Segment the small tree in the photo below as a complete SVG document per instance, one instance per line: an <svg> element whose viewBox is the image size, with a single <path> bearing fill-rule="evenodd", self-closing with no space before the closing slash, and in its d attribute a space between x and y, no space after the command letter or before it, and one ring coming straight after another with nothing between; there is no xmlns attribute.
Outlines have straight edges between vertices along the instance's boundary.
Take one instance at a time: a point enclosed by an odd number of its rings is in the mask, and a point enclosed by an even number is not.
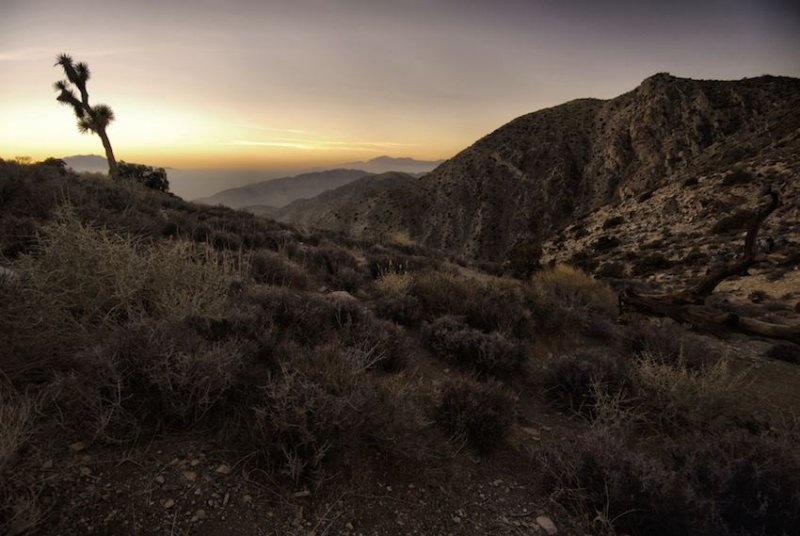
<svg viewBox="0 0 800 536"><path fill-rule="evenodd" d="M166 172L164 168L157 168L145 165L120 161L118 165L118 172L120 178L133 180L140 183L149 188L155 190L165 192L169 191L169 185Z"/></svg>
<svg viewBox="0 0 800 536"><path fill-rule="evenodd" d="M504 266L510 273L513 277L525 280L541 268L542 247L539 242L523 241L519 241L510 248L506 255Z"/></svg>
<svg viewBox="0 0 800 536"><path fill-rule="evenodd" d="M119 177L117 164L106 131L107 126L114 120L114 113L109 106L102 104L90 106L86 84L90 76L90 72L87 63L81 62L76 64L68 54L62 54L57 57L56 66L61 66L67 78L54 83L55 90L59 92L57 99L60 103L70 105L73 109L78 120L77 126L81 133L92 132L99 136L103 145L109 167L109 174L114 178ZM80 98L75 94L75 89L80 93Z"/></svg>

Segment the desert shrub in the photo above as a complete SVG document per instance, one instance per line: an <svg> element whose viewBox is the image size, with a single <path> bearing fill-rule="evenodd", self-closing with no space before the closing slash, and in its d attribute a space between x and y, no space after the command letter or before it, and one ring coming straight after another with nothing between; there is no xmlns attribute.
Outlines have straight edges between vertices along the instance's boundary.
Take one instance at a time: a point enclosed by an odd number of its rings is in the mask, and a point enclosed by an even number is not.
<svg viewBox="0 0 800 536"><path fill-rule="evenodd" d="M391 320L399 324L407 326L416 326L422 319L421 305L419 301L416 297L406 294L398 294L396 295L384 295L377 299L374 306L377 315L383 318Z"/></svg>
<svg viewBox="0 0 800 536"><path fill-rule="evenodd" d="M132 441L143 434L148 435L165 428L183 428L193 425L222 406L221 402L238 382L245 359L244 346L234 340L208 342L184 325L147 320L129 324L110 333L105 342L77 353L72 369L56 376L46 390L48 394L46 413L59 415L60 424L69 437L116 443Z"/></svg>
<svg viewBox="0 0 800 536"><path fill-rule="evenodd" d="M194 423L215 406L235 383L244 362L243 347L235 340L207 341L198 334L180 326L155 325L148 322L126 326L110 347L97 355L84 357L95 362L99 368L101 362L112 360L118 379L116 383L123 390L120 401L121 409L127 410L134 419L142 424L165 422L171 425L183 426Z"/></svg>
<svg viewBox="0 0 800 536"><path fill-rule="evenodd" d="M739 209L732 214L723 217L712 226L711 231L714 234L724 234L741 230L753 219L754 215L752 211L745 209Z"/></svg>
<svg viewBox="0 0 800 536"><path fill-rule="evenodd" d="M274 325L284 338L292 340L306 346L315 346L329 339L337 329L344 325L358 322L363 313L360 307L343 303L337 308L332 300L327 300L319 295L292 290L284 287L263 287L258 289L252 289L246 292L245 301L256 306L259 312L260 322Z"/></svg>
<svg viewBox="0 0 800 536"><path fill-rule="evenodd" d="M540 243L536 242L526 242L522 241L513 245L506 254L504 265L512 277L525 280L529 278L532 274L541 268L542 247Z"/></svg>
<svg viewBox="0 0 800 536"><path fill-rule="evenodd" d="M531 315L525 303L525 297L521 285L511 281L498 279L490 281L481 282L473 281L466 301L461 305L461 311L454 311L455 314L463 314L466 321L471 327L487 332L498 331L514 337L523 338L529 335L532 330L532 320Z"/></svg>
<svg viewBox="0 0 800 536"><path fill-rule="evenodd" d="M326 470L349 459L363 456L365 447L387 447L390 440L385 433L395 410L391 398L366 377L366 373L357 361L350 359L336 347L328 347L314 353L297 356L285 372L249 394L248 399L230 437L235 440L234 447L241 450L243 445L257 454L257 459L270 473L283 476L296 483L302 481L320 481Z"/></svg>
<svg viewBox="0 0 800 536"><path fill-rule="evenodd" d="M577 269L568 266L558 265L552 269L544 270L534 276L527 290L528 301L539 332L550 333L561 332L567 329L584 328L590 324L593 317L617 318L617 299L609 287Z"/></svg>
<svg viewBox="0 0 800 536"><path fill-rule="evenodd" d="M643 320L630 325L623 337L627 349L636 355L646 354L649 358L660 363L685 366L689 368L702 368L713 364L720 359L719 352L710 345L707 339L690 332L685 328L675 322L668 320L653 321Z"/></svg>
<svg viewBox="0 0 800 536"><path fill-rule="evenodd" d="M293 291L285 288L272 287L250 290L245 299L257 307L258 313L247 323L265 326L281 339L311 348L335 341L361 360L365 369L377 368L388 372L403 368L409 359L410 353L404 333L391 323L379 320L355 299L348 295L342 296L332 293L325 298L317 294Z"/></svg>
<svg viewBox="0 0 800 536"><path fill-rule="evenodd" d="M423 326L423 337L430 348L437 356L452 364L473 369L479 373L497 376L504 376L518 371L527 359L527 353L523 342L505 336L498 332L486 333L470 327L464 322L453 316L443 316Z"/></svg>
<svg viewBox="0 0 800 536"><path fill-rule="evenodd" d="M158 168L150 166L120 161L118 164L118 172L121 179L131 180L137 182L150 189L162 192L166 192L170 189L166 171L162 168Z"/></svg>
<svg viewBox="0 0 800 536"><path fill-rule="evenodd" d="M593 242L592 246L596 252L604 252L617 247L621 243L619 239L612 236L604 235L601 236Z"/></svg>
<svg viewBox="0 0 800 536"><path fill-rule="evenodd" d="M587 250L582 250L574 253L570 258L568 262L569 265L587 272L592 272L597 267L600 262L598 258Z"/></svg>
<svg viewBox="0 0 800 536"><path fill-rule="evenodd" d="M457 382L450 382L443 387L439 400L434 410L434 420L446 433L457 439L463 439L471 446L480 452L489 452L497 448L505 438L514 420L515 400L503 390L502 385L492 382L478 382L462 380Z"/></svg>
<svg viewBox="0 0 800 536"><path fill-rule="evenodd" d="M408 291L420 302L423 314L423 318L430 319L447 314L460 314L471 293L470 285L474 283L457 277L453 275L439 272L434 272L414 277Z"/></svg>
<svg viewBox="0 0 800 536"><path fill-rule="evenodd" d="M53 207L57 202L60 196L56 185L65 180L59 171L51 167L43 166L25 166L10 162L0 162L0 175L2 179L0 183L0 220L8 216L35 218L37 222L48 218ZM72 179L68 176L66 180Z"/></svg>
<svg viewBox="0 0 800 536"><path fill-rule="evenodd" d="M625 219L621 214L616 216L610 217L605 220L602 225L602 228L605 230L616 227L624 223Z"/></svg>
<svg viewBox="0 0 800 536"><path fill-rule="evenodd" d="M36 220L30 217L9 215L0 219L0 255L10 258L14 258L24 253L29 253L32 249L36 242L36 234L38 226Z"/></svg>
<svg viewBox="0 0 800 536"><path fill-rule="evenodd" d="M224 231L212 231L208 240L208 241L216 250L237 250L241 249L242 245L241 239L239 235L235 233Z"/></svg>
<svg viewBox="0 0 800 536"><path fill-rule="evenodd" d="M412 272L417 272L437 267L438 263L427 256L412 255L398 252L378 247L372 247L367 257L367 267L372 278L375 279L385 274L400 274Z"/></svg>
<svg viewBox="0 0 800 536"><path fill-rule="evenodd" d="M592 533L666 535L675 536L693 533L695 512L691 491L680 478L657 458L635 451L618 438L602 430L595 430L578 438L551 444L533 451L533 466L540 477L540 489L592 527Z"/></svg>
<svg viewBox="0 0 800 536"><path fill-rule="evenodd" d="M741 388L740 377L731 373L725 360L703 368L689 368L685 365L665 364L646 355L635 362L629 374L631 389L636 401L636 410L640 416L640 425L657 434L675 436L720 426L735 424L740 413L736 402L737 390Z"/></svg>
<svg viewBox="0 0 800 536"><path fill-rule="evenodd" d="M625 275L625 264L618 262L605 262L598 267L594 274L598 277L611 278L623 278Z"/></svg>
<svg viewBox="0 0 800 536"><path fill-rule="evenodd" d="M764 355L771 358L795 364L800 364L800 346L788 343L780 343L774 345L768 350L766 351Z"/></svg>
<svg viewBox="0 0 800 536"><path fill-rule="evenodd" d="M409 326L416 325L422 318L422 306L418 299L410 294L410 289L413 282L413 276L409 274L388 273L381 276L375 281L373 288L377 297L374 305L376 312L380 317L392 320L400 324Z"/></svg>
<svg viewBox="0 0 800 536"><path fill-rule="evenodd" d="M751 182L755 179L754 175L750 172L746 170L742 169L736 169L726 174L722 181L722 186L733 186L742 184L746 184Z"/></svg>
<svg viewBox="0 0 800 536"><path fill-rule="evenodd" d="M634 276L641 276L654 273L659 270L664 270L670 268L674 263L660 253L651 253L639 257L634 261L632 271Z"/></svg>
<svg viewBox="0 0 800 536"><path fill-rule="evenodd" d="M410 356L410 348L403 333L393 324L389 322L376 320L368 316L363 321L347 328L340 336L343 340L344 345L367 371L376 368L388 372L398 371L406 367Z"/></svg>
<svg viewBox="0 0 800 536"><path fill-rule="evenodd" d="M702 523L709 533L725 535L759 535L800 534L800 458L794 445L766 436L758 436L739 430L721 434L691 437L673 455L682 475L693 487L702 513Z"/></svg>
<svg viewBox="0 0 800 536"><path fill-rule="evenodd" d="M304 271L297 265L288 260L280 254L266 250L261 250L251 256L249 260L251 277L258 283L268 284L288 287L298 289L305 289L308 285L308 279Z"/></svg>
<svg viewBox="0 0 800 536"><path fill-rule="evenodd" d="M549 364L543 376L542 381L546 394L553 403L592 416L598 401L598 392L605 394L614 394L626 392L630 389L629 364L620 356L602 351L584 351L559 357Z"/></svg>
<svg viewBox="0 0 800 536"><path fill-rule="evenodd" d="M364 283L365 279L357 260L348 252L337 247L324 245L318 248L308 249L301 254L301 262L311 273L315 273L328 285L334 290L344 290L352 293Z"/></svg>
<svg viewBox="0 0 800 536"><path fill-rule="evenodd" d="M238 276L236 270L225 258L186 242L175 242L159 247L138 244L129 238L82 224L67 210L57 220L43 228L36 256L24 256L13 266L19 275L1 286L4 297L0 320L10 331L6 342L9 352L0 366L10 376L51 372L69 365L75 352L105 338L108 333L132 320L151 317L170 322L194 314L221 315L227 310L230 285Z"/></svg>
<svg viewBox="0 0 800 536"><path fill-rule="evenodd" d="M571 228L571 229L573 233L573 238L576 239L585 238L583 237L589 236L590 232L585 227L581 226L575 226Z"/></svg>

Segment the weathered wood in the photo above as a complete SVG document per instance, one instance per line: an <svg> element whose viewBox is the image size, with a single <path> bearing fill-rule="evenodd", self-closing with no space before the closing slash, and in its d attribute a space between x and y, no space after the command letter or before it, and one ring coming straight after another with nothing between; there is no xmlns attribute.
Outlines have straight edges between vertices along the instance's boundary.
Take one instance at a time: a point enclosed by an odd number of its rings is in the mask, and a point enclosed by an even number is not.
<svg viewBox="0 0 800 536"><path fill-rule="evenodd" d="M761 227L768 217L780 204L780 195L770 190L765 195L770 195L770 202L760 209L748 225L743 257L739 260L724 265L711 271L703 278L688 289L667 293L639 293L631 289L625 289L619 294L620 312L628 308L644 314L668 317L682 323L687 323L701 330L718 333L724 331L735 331L769 338L787 340L800 343L800 325L788 325L776 324L711 309L705 305L705 300L721 282L733 276L745 273L748 268L764 259L759 255L757 238Z"/></svg>
<svg viewBox="0 0 800 536"><path fill-rule="evenodd" d="M766 194L770 196L770 202L761 209L748 224L748 230L745 240L744 255L741 260L724 265L712 271L689 290L688 294L695 297L708 297L720 283L730 277L744 273L759 259L758 252L758 234L763 223L774 210L780 206L780 196L775 192L769 190Z"/></svg>

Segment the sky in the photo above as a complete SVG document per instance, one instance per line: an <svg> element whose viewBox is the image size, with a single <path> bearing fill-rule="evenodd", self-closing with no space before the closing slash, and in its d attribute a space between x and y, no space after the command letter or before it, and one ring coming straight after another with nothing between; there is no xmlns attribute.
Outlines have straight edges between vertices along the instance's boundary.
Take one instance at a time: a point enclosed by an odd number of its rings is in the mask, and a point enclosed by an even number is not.
<svg viewBox="0 0 800 536"><path fill-rule="evenodd" d="M692 78L737 79L765 74L800 76L800 3L754 0L645 2L588 0L393 0L135 0L0 0L0 158L27 156L34 158L103 152L98 137L78 133L71 109L58 105L52 83L64 77L54 65L55 56L64 51L89 64L93 75L88 85L92 102L111 105L117 118L108 131L118 159L189 169L273 169L304 168L389 155L429 159L447 158L517 116L580 97L611 98L635 87L645 78L659 71Z"/></svg>

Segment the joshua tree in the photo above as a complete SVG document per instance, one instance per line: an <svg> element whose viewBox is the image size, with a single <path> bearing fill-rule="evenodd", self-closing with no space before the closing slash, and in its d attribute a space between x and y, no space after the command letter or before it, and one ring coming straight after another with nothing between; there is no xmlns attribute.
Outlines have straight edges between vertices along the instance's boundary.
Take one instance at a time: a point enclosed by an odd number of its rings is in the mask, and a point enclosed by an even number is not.
<svg viewBox="0 0 800 536"><path fill-rule="evenodd" d="M77 125L81 133L91 132L96 134L100 137L105 151L111 177L115 178L119 177L117 165L110 142L106 133L106 128L114 119L114 113L109 106L102 104L91 106L89 102L89 96L85 85L91 75L88 66L85 62L75 63L69 54L61 54L57 58L56 66L62 66L67 79L58 81L54 85L55 90L59 92L57 99L60 103L70 105L73 109L78 120ZM78 90L80 97L76 96L74 89Z"/></svg>

